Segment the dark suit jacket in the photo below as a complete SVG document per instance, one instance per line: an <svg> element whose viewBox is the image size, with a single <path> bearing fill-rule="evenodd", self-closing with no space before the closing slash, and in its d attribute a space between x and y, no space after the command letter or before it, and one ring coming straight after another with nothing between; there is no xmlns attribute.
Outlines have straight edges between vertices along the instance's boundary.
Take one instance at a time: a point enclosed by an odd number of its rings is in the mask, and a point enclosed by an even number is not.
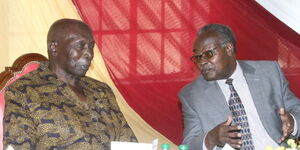
<svg viewBox="0 0 300 150"><path fill-rule="evenodd" d="M239 61L239 62L253 98L254 103L264 127L267 132L274 141L278 141L282 135L281 132L281 121L278 114L279 108L283 107L295 117L299 130L300 128L300 102L296 96L290 91L288 82L285 78L278 64L273 61ZM200 76L182 89L179 94L182 105L184 124L184 138L183 143L188 144L192 150L202 150L202 146L205 135L212 129L219 124L225 121L231 113L225 98L217 82L218 81L207 81L201 76ZM299 136L299 131L296 135Z"/></svg>

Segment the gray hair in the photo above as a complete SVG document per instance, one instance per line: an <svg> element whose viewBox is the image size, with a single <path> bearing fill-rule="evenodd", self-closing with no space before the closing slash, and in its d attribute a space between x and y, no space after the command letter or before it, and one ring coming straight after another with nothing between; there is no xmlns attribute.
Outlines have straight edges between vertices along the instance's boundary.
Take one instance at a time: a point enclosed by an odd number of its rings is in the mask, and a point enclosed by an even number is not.
<svg viewBox="0 0 300 150"><path fill-rule="evenodd" d="M221 38L223 40L222 43L226 43L229 42L233 44L234 52L236 52L236 40L233 32L230 27L227 26L222 24L210 24L206 25L199 30L198 35L204 34L205 33L209 31L213 31L217 33L218 33L218 34Z"/></svg>

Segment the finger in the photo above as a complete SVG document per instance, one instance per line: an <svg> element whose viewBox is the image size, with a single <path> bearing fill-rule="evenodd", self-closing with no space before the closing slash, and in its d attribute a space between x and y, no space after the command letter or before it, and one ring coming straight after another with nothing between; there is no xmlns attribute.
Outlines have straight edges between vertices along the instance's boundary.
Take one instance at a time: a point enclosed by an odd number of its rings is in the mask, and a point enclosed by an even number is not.
<svg viewBox="0 0 300 150"><path fill-rule="evenodd" d="M283 130L283 137L287 137L287 130Z"/></svg>
<svg viewBox="0 0 300 150"><path fill-rule="evenodd" d="M239 147L243 144L242 143L241 139L237 139L227 138L225 142L229 144L229 145L233 145L234 148L241 148Z"/></svg>
<svg viewBox="0 0 300 150"><path fill-rule="evenodd" d="M237 139L241 138L241 134L240 131L235 131L237 132L229 132L227 135L227 137Z"/></svg>
<svg viewBox="0 0 300 150"><path fill-rule="evenodd" d="M284 108L280 108L279 110L279 114L282 115L286 114L285 113L285 112Z"/></svg>
<svg viewBox="0 0 300 150"><path fill-rule="evenodd" d="M283 130L283 134L281 138L279 139L279 143L283 142L288 136L287 131L288 130Z"/></svg>
<svg viewBox="0 0 300 150"><path fill-rule="evenodd" d="M283 134L284 133L286 133L289 129L288 125L286 124L285 123L282 127Z"/></svg>
<svg viewBox="0 0 300 150"><path fill-rule="evenodd" d="M239 144L229 144L230 146L236 149L242 148L241 147L241 145Z"/></svg>
<svg viewBox="0 0 300 150"><path fill-rule="evenodd" d="M288 121L288 112L287 114L284 108L280 108L279 110L279 114L280 118L284 124L286 121Z"/></svg>
<svg viewBox="0 0 300 150"><path fill-rule="evenodd" d="M232 126L228 126L227 129L228 132L234 132L232 131L240 132L241 128L242 127L238 125L234 125Z"/></svg>
<svg viewBox="0 0 300 150"><path fill-rule="evenodd" d="M284 125L283 123L282 130L282 136L279 140L279 143L284 142L282 141L286 140L287 137L288 139L288 135L293 132L292 131L292 130L289 126L289 125L285 123Z"/></svg>
<svg viewBox="0 0 300 150"><path fill-rule="evenodd" d="M232 116L228 116L227 118L227 122L226 120L225 125L229 126L232 122L233 118L232 120Z"/></svg>
<svg viewBox="0 0 300 150"><path fill-rule="evenodd" d="M288 127L285 123L282 127L283 136L286 136L289 128Z"/></svg>
<svg viewBox="0 0 300 150"><path fill-rule="evenodd" d="M282 136L278 141L280 143L282 143L287 137L286 136Z"/></svg>

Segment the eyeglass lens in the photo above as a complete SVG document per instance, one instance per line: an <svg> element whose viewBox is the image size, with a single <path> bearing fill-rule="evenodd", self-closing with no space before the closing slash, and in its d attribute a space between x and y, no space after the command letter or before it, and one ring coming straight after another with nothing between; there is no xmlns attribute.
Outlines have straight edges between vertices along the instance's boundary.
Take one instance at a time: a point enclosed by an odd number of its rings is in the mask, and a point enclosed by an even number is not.
<svg viewBox="0 0 300 150"><path fill-rule="evenodd" d="M206 60L212 58L214 55L213 51L216 49L211 49L213 50L208 50L199 55L196 55L192 56L192 61L195 63L199 63L200 61L205 59Z"/></svg>

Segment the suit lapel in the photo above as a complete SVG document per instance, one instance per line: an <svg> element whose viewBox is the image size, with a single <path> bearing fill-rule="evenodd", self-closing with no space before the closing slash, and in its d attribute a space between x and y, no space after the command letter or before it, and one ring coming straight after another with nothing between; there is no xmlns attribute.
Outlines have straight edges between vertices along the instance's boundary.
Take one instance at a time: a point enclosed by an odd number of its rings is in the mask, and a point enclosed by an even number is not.
<svg viewBox="0 0 300 150"><path fill-rule="evenodd" d="M263 96L263 86L261 77L255 73L255 68L254 68L245 62L241 61L239 61L239 63L242 69L247 83L252 97L254 103L259 116L259 118L261 121L268 134L273 138L279 137L278 136L272 134L275 133L271 131L270 122L270 118L269 118L264 114L269 114L266 111L265 107L269 105L270 105L266 99L267 98ZM274 139L275 141L277 140L275 139Z"/></svg>
<svg viewBox="0 0 300 150"><path fill-rule="evenodd" d="M220 88L217 82L215 81L208 81L208 82L205 92L211 105L215 107L213 111L222 114L227 114L226 118L226 120L228 115L231 115L231 113L228 107L228 105L226 101L225 97Z"/></svg>
<svg viewBox="0 0 300 150"><path fill-rule="evenodd" d="M264 125L265 123L263 122L267 119L263 118L266 116L262 114L265 114L263 107L265 105L269 105L265 102L267 101L261 100L263 99L262 94L261 92L263 91L262 86L260 83L260 77L254 74L245 73L244 71L244 75L248 85L252 98L258 113L260 118Z"/></svg>

